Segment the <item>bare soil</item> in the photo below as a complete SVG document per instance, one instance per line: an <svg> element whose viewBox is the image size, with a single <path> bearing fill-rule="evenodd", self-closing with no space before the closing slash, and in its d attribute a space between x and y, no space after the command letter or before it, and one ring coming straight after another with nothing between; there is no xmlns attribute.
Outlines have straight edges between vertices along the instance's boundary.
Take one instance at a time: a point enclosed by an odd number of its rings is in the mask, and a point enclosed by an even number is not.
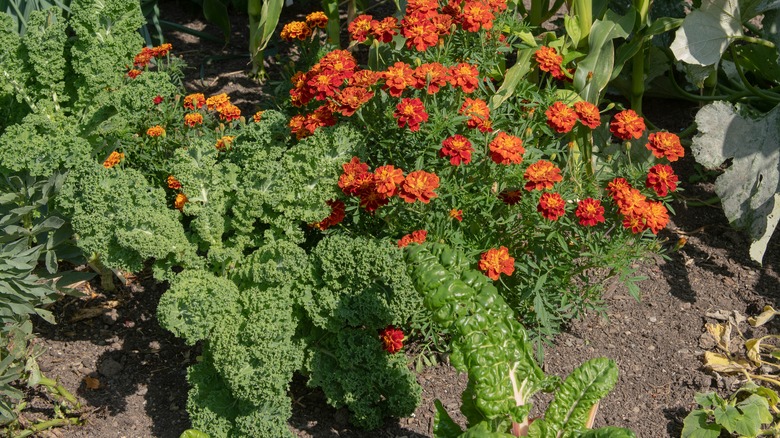
<svg viewBox="0 0 780 438"><path fill-rule="evenodd" d="M682 176L684 192L676 203L673 221L661 237L671 243L686 238L685 247L663 259L659 256L636 265L647 279L641 282L642 301L632 298L620 283L609 282L605 296L606 317L592 313L573 323L545 350L544 369L562 376L587 359L604 356L614 359L620 368L620 378L615 390L602 401L596 425L612 425L632 428L639 437L679 436L683 419L694 406L694 393L729 389L736 380L701 371L703 350L712 347L702 335L708 313L720 311L757 314L765 304L777 307L780 294L780 238L776 235L769 245L762 267L748 257L749 238L730 228L719 206L692 206L694 202L714 196L712 179L689 183L698 173L689 155L672 166ZM178 437L189 425L185 408L187 389L185 370L199 355L198 347L189 347L158 326L155 316L156 304L165 287L141 275L111 294L93 290L92 298L68 298L57 304L58 325L37 324L44 355L38 360L45 374L56 378L77 395L84 406L86 425L47 432L41 436L94 437ZM426 369L417 377L423 388L423 401L412 417L388 421L382 429L369 432L357 430L348 423L348 412L327 406L322 392L305 387L304 378L295 378L290 392L295 402L290 427L300 437L431 437L434 399L439 399L457 421L460 396L467 378L444 364ZM188 62L186 85L190 92L228 93L245 114L252 114L269 95L245 76L249 58L212 58L243 53L246 40L246 18L237 14L233 18L234 35L228 46L205 42L180 32L169 32L165 37L173 43L174 51ZM688 126L696 109L683 102L654 100L647 103L646 114L657 125L674 132ZM182 8L189 2L166 2L161 5L166 19L217 35L220 31ZM313 7L305 1L284 10L285 22ZM30 416L46 415L48 407L40 395L34 396ZM87 376L98 380L98 389L87 389ZM93 317L77 320L93 308L103 308ZM273 76L274 63L268 67Z"/></svg>

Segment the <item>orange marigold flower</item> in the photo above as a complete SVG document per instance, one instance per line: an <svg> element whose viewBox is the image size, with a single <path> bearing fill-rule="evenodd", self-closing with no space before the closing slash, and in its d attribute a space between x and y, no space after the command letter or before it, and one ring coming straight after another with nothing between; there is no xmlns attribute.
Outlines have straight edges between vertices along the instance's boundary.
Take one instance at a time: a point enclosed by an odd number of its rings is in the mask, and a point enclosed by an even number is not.
<svg viewBox="0 0 780 438"><path fill-rule="evenodd" d="M459 209L451 209L449 213L450 218L451 218L455 219L462 223L463 217L463 211Z"/></svg>
<svg viewBox="0 0 780 438"><path fill-rule="evenodd" d="M554 78L560 80L565 77L562 68L563 57L559 55L556 49L551 47L543 46L535 52L535 59L538 64L541 71L550 73Z"/></svg>
<svg viewBox="0 0 780 438"><path fill-rule="evenodd" d="M511 276L514 271L514 258L509 255L508 250L505 246L501 246L499 249L493 248L481 254L481 257L478 266L481 271L485 272L487 276L493 280L498 280L501 274Z"/></svg>
<svg viewBox="0 0 780 438"><path fill-rule="evenodd" d="M427 88L427 94L434 94L447 84L448 71L444 66L439 63L424 63L415 69L413 75L416 80L415 88L420 89Z"/></svg>
<svg viewBox="0 0 780 438"><path fill-rule="evenodd" d="M437 29L431 20L424 13L414 12L416 13L406 15L401 22L402 34L406 39L406 47L410 48L414 47L417 51L423 52L429 48L437 45L439 40Z"/></svg>
<svg viewBox="0 0 780 438"><path fill-rule="evenodd" d="M165 129L163 128L159 125L155 125L155 126L148 128L146 132L147 136L152 137L164 137L165 135Z"/></svg>
<svg viewBox="0 0 780 438"><path fill-rule="evenodd" d="M168 187L175 190L181 189L182 185L181 184L173 175L169 175L166 182Z"/></svg>
<svg viewBox="0 0 780 438"><path fill-rule="evenodd" d="M417 230L413 232L402 237L398 242L398 247L405 247L412 243L416 243L420 244L424 243L427 237L427 230Z"/></svg>
<svg viewBox="0 0 780 438"><path fill-rule="evenodd" d="M102 166L106 168L111 168L120 163L124 159L125 155L124 153L120 153L116 151L112 151L108 158L107 157Z"/></svg>
<svg viewBox="0 0 780 438"><path fill-rule="evenodd" d="M258 111L253 115L253 121L256 123L260 122L262 118L262 114L265 112L262 110Z"/></svg>
<svg viewBox="0 0 780 438"><path fill-rule="evenodd" d="M635 234L642 233L647 227L641 214L633 214L625 215L622 223L624 228L629 229Z"/></svg>
<svg viewBox="0 0 780 438"><path fill-rule="evenodd" d="M206 99L204 95L200 93L194 93L186 96L183 100L183 105L185 109L193 110L202 108L206 103Z"/></svg>
<svg viewBox="0 0 780 438"><path fill-rule="evenodd" d="M475 66L465 63L460 63L450 69L450 82L453 86L461 88L464 93L471 93L476 90L479 82L478 74L478 70Z"/></svg>
<svg viewBox="0 0 780 438"><path fill-rule="evenodd" d="M301 40L305 40L309 38L312 34L312 30L305 21L293 21L285 25L281 31L280 36L282 40L290 42L296 39Z"/></svg>
<svg viewBox="0 0 780 438"><path fill-rule="evenodd" d="M623 140L637 139L641 138L646 128L643 118L641 117L634 111L629 109L616 113L610 124L610 132L615 136Z"/></svg>
<svg viewBox="0 0 780 438"><path fill-rule="evenodd" d="M438 0L407 0L407 5L405 11L406 15L410 15L418 13L423 15L428 16L436 12L439 6L438 4Z"/></svg>
<svg viewBox="0 0 780 438"><path fill-rule="evenodd" d="M357 61L351 53L345 50L338 49L330 52L323 56L319 63L320 69L322 71L330 70L336 73L342 80L350 78L354 73L357 67Z"/></svg>
<svg viewBox="0 0 780 438"><path fill-rule="evenodd" d="M565 202L561 196L557 193L546 192L543 193L537 206L537 211L541 213L546 219L554 221L558 219L565 214Z"/></svg>
<svg viewBox="0 0 780 438"><path fill-rule="evenodd" d="M600 223L604 223L605 221L604 214L605 210L600 201L592 198L587 198L580 201L574 214L579 218L580 225L585 226L594 226Z"/></svg>
<svg viewBox="0 0 780 438"><path fill-rule="evenodd" d="M304 124L306 120L305 116L301 115L296 115L291 118L288 124L290 128L292 134L294 134L298 140L302 139L309 136L313 134L313 132L309 132L305 127Z"/></svg>
<svg viewBox="0 0 780 438"><path fill-rule="evenodd" d="M381 74L386 84L384 88L388 90L389 94L394 97L400 97L405 88L415 86L417 80L414 76L414 71L408 64L401 62L397 62Z"/></svg>
<svg viewBox="0 0 780 438"><path fill-rule="evenodd" d="M184 116L184 123L187 127L193 128L203 123L203 116L199 113L189 113Z"/></svg>
<svg viewBox="0 0 780 438"><path fill-rule="evenodd" d="M325 203L331 207L331 213L324 219L311 225L314 228L324 231L342 222L345 217L345 204L340 200L329 200Z"/></svg>
<svg viewBox="0 0 780 438"><path fill-rule="evenodd" d="M429 116L425 109L421 100L417 98L404 98L396 107L396 111L394 112L394 116L397 120L398 127L402 128L407 125L412 132L418 131L420 127L420 123L428 121Z"/></svg>
<svg viewBox="0 0 780 438"><path fill-rule="evenodd" d="M490 111L486 102L481 99L476 99L466 98L463 104L459 110L458 113L471 118L467 122L467 126L472 129L477 129L481 132L485 133L490 131L492 128L492 122L490 119Z"/></svg>
<svg viewBox="0 0 780 438"><path fill-rule="evenodd" d="M419 170L409 173L406 177L403 182L398 193L401 198L408 203L412 203L418 200L427 204L432 199L438 196L434 191L439 185L439 177L435 174Z"/></svg>
<svg viewBox="0 0 780 438"><path fill-rule="evenodd" d="M670 165L658 164L649 169L646 181L646 187L651 188L656 192L659 197L667 196L669 191L675 191L677 187L678 179Z"/></svg>
<svg viewBox="0 0 780 438"><path fill-rule="evenodd" d="M146 67L150 63L152 58L154 57L151 48L145 47L134 57L134 61L133 63L135 67L142 68Z"/></svg>
<svg viewBox="0 0 780 438"><path fill-rule="evenodd" d="M522 197L522 190L516 189L507 189L500 192L498 196L500 200L506 204L511 206L519 203Z"/></svg>
<svg viewBox="0 0 780 438"><path fill-rule="evenodd" d="M442 142L443 147L440 149L439 153L440 157L450 157L450 163L454 166L470 163L472 156L473 148L471 142L465 137L457 133L456 135L449 137Z"/></svg>
<svg viewBox="0 0 780 438"><path fill-rule="evenodd" d="M231 121L240 119L241 115L241 112L239 108L231 103L227 102L228 103L223 104L218 107L218 112L220 120L229 122Z"/></svg>
<svg viewBox="0 0 780 438"><path fill-rule="evenodd" d="M655 201L649 201L642 215L645 221L646 226L650 229L653 234L656 234L667 226L669 219L667 208L661 202Z"/></svg>
<svg viewBox="0 0 780 438"><path fill-rule="evenodd" d="M220 93L220 94L212 96L206 99L205 102L206 105L209 110L216 110L221 106L230 102L230 97L224 93Z"/></svg>
<svg viewBox="0 0 780 438"><path fill-rule="evenodd" d="M382 341L383 349L389 353L394 354L400 351L403 347L404 334L402 330L398 329L391 325L389 325L380 332L380 340Z"/></svg>
<svg viewBox="0 0 780 438"><path fill-rule="evenodd" d="M369 177L373 181L373 175L369 172L367 163L362 163L358 157L353 157L351 161L342 165L343 172L338 181L338 185L346 195L357 195L363 186L365 180Z"/></svg>
<svg viewBox="0 0 780 438"><path fill-rule="evenodd" d="M562 102L558 101L553 104L545 113L547 117L547 124L557 132L560 133L567 133L571 131L575 125L578 119L577 113L570 107Z"/></svg>
<svg viewBox="0 0 780 438"><path fill-rule="evenodd" d="M651 150L653 154L656 158L666 157L671 162L673 162L684 156L684 149L680 142L679 138L676 134L662 131L662 132L651 133L648 137L647 149Z"/></svg>
<svg viewBox="0 0 780 438"><path fill-rule="evenodd" d="M480 1L467 1L463 8L460 16L461 20L461 25L464 30L471 32L476 32L480 30L480 28L487 30L492 29L495 17L491 11L490 7Z"/></svg>
<svg viewBox="0 0 780 438"><path fill-rule="evenodd" d="M629 189L621 193L615 200L621 213L627 216L631 214L641 216L647 207L648 203L646 196L641 193L637 188L630 188Z"/></svg>
<svg viewBox="0 0 780 438"><path fill-rule="evenodd" d="M127 72L127 76L131 78L132 79L134 79L142 73L142 71L137 69L132 69Z"/></svg>
<svg viewBox="0 0 780 438"><path fill-rule="evenodd" d="M539 160L528 167L524 175L524 179L528 182L525 185L525 189L529 191L534 190L538 190L551 189L556 182L560 182L563 179L560 173L560 169L551 162L544 160Z"/></svg>
<svg viewBox="0 0 780 438"><path fill-rule="evenodd" d="M179 210L182 211L184 206L188 201L188 200L187 196L182 193L178 193L174 201L174 207Z"/></svg>
<svg viewBox="0 0 780 438"><path fill-rule="evenodd" d="M322 105L306 116L304 122L305 129L312 134L319 128L329 126L333 126L338 122L332 111L328 105Z"/></svg>
<svg viewBox="0 0 780 438"><path fill-rule="evenodd" d="M158 46L151 48L151 52L154 57L163 57L167 55L170 51L172 48L172 44L168 43L165 43Z"/></svg>
<svg viewBox="0 0 780 438"><path fill-rule="evenodd" d="M383 194L387 197L391 197L397 194L399 185L404 181L403 170L399 168L396 168L392 165L384 165L375 169L373 175L377 193Z"/></svg>
<svg viewBox="0 0 780 438"><path fill-rule="evenodd" d="M398 20L394 17L386 17L380 21L376 20L371 20L371 33L374 38L383 43L387 43L391 42L394 36L398 34Z"/></svg>
<svg viewBox="0 0 780 438"><path fill-rule="evenodd" d="M632 188L631 186L625 178L615 178L607 184L607 192L617 203L617 199L623 197L625 192Z"/></svg>
<svg viewBox="0 0 780 438"><path fill-rule="evenodd" d="M321 11L316 11L307 15L305 19L307 25L312 29L317 28L326 28L328 21L328 17Z"/></svg>
<svg viewBox="0 0 780 438"><path fill-rule="evenodd" d="M522 162L525 151L520 138L502 131L489 143L490 156L495 163L504 165L515 164L519 164Z"/></svg>
<svg viewBox="0 0 780 438"><path fill-rule="evenodd" d="M341 92L336 95L336 110L344 116L349 117L353 115L360 107L369 101L375 94L371 91L362 87L346 87Z"/></svg>
<svg viewBox="0 0 780 438"><path fill-rule="evenodd" d="M587 101L579 101L574 103L573 107L581 123L589 128L594 129L600 125L601 123L599 111L597 106Z"/></svg>
<svg viewBox="0 0 780 438"><path fill-rule="evenodd" d="M507 9L507 4L506 0L484 0L487 5L495 12L499 12L498 13L502 12Z"/></svg>
<svg viewBox="0 0 780 438"><path fill-rule="evenodd" d="M312 75L309 78L307 84L309 87L309 92L316 100L324 100L335 95L339 88L343 84L344 80L342 75L332 70L328 69Z"/></svg>
<svg viewBox="0 0 780 438"><path fill-rule="evenodd" d="M365 42L371 29L371 23L373 19L372 15L367 15L363 14L356 17L348 26L348 31L352 40L360 42Z"/></svg>
<svg viewBox="0 0 780 438"><path fill-rule="evenodd" d="M431 22L435 28L439 37L449 35L454 21L453 17L449 15L436 13L431 16L430 19Z"/></svg>
<svg viewBox="0 0 780 438"><path fill-rule="evenodd" d="M235 138L234 136L224 136L217 140L217 141L215 145L216 149L223 151L229 148L232 144Z"/></svg>
<svg viewBox="0 0 780 438"><path fill-rule="evenodd" d="M353 76L349 78L348 85L358 87L364 88L368 88L372 86L382 77L382 73L369 70L361 70L354 72Z"/></svg>

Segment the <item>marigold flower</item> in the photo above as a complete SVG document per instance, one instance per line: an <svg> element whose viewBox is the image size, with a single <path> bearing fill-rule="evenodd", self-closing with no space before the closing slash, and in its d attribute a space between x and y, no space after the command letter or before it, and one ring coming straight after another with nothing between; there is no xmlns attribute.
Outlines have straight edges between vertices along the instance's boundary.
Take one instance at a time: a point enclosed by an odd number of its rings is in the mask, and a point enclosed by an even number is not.
<svg viewBox="0 0 780 438"><path fill-rule="evenodd" d="M547 117L547 124L557 132L560 133L567 133L571 131L575 125L578 119L577 113L570 107L562 102L558 101L548 108L548 109L545 113Z"/></svg>
<svg viewBox="0 0 780 438"><path fill-rule="evenodd" d="M448 71L444 66L439 63L424 63L415 69L413 75L416 80L415 88L420 89L427 88L427 94L434 94L447 84Z"/></svg>
<svg viewBox="0 0 780 438"><path fill-rule="evenodd" d="M184 206L188 201L188 200L187 196L182 193L178 193L174 201L174 207L179 210L182 211Z"/></svg>
<svg viewBox="0 0 780 438"><path fill-rule="evenodd" d="M194 93L188 95L184 97L183 101L183 105L185 109L193 110L202 108L206 103L206 99L204 95L200 93Z"/></svg>
<svg viewBox="0 0 780 438"><path fill-rule="evenodd" d="M302 115L294 115L290 120L288 124L291 131L291 134L295 135L296 139L300 140L313 134L313 132L309 132L304 126L306 119L306 117Z"/></svg>
<svg viewBox="0 0 780 438"><path fill-rule="evenodd" d="M449 213L450 218L451 218L455 219L462 223L463 217L463 211L459 209L451 209Z"/></svg>
<svg viewBox="0 0 780 438"><path fill-rule="evenodd" d="M265 111L261 110L255 113L252 118L255 123L259 123L261 121L262 117L262 115L264 112Z"/></svg>
<svg viewBox="0 0 780 438"><path fill-rule="evenodd" d="M658 164L649 169L646 181L646 187L651 188L661 197L667 196L669 191L675 191L677 187L678 179L670 165Z"/></svg>
<svg viewBox="0 0 780 438"><path fill-rule="evenodd" d="M387 43L391 42L394 36L398 34L398 20L394 17L386 17L380 21L376 20L371 20L371 33L374 38L383 43Z"/></svg>
<svg viewBox="0 0 780 438"><path fill-rule="evenodd" d="M500 200L506 204L511 206L519 203L522 197L522 190L516 189L507 189L500 192L498 196Z"/></svg>
<svg viewBox="0 0 780 438"><path fill-rule="evenodd" d="M345 205L343 201L339 200L329 200L325 203L331 207L331 213L324 219L311 225L314 228L324 231L342 222L345 217Z"/></svg>
<svg viewBox="0 0 780 438"><path fill-rule="evenodd" d="M404 98L396 107L396 111L394 112L394 116L397 120L398 127L402 128L407 125L412 132L418 131L420 127L420 123L428 121L429 116L425 109L421 100L417 98Z"/></svg>
<svg viewBox="0 0 780 438"><path fill-rule="evenodd" d="M646 226L650 229L653 234L656 234L667 226L669 219L667 208L661 202L655 201L648 201L647 206L642 215L645 221Z"/></svg>
<svg viewBox="0 0 780 438"><path fill-rule="evenodd" d="M125 155L124 153L120 153L116 151L112 151L108 158L107 157L102 166L106 168L111 168L120 163L124 159Z"/></svg>
<svg viewBox="0 0 780 438"><path fill-rule="evenodd" d="M289 42L296 39L301 40L305 40L309 38L312 34L312 30L305 21L294 21L284 25L284 26L280 33L280 37L285 41Z"/></svg>
<svg viewBox="0 0 780 438"><path fill-rule="evenodd" d="M439 39L437 29L430 19L420 12L406 15L401 22L402 35L406 38L406 48L414 48L418 51L422 52L429 48L437 45Z"/></svg>
<svg viewBox="0 0 780 438"><path fill-rule="evenodd" d="M205 100L205 104L209 110L216 110L221 106L225 104L230 102L230 98L226 93L221 93L210 97Z"/></svg>
<svg viewBox="0 0 780 438"><path fill-rule="evenodd" d="M633 213L625 216L622 222L624 228L629 229L635 234L642 233L647 227L642 215Z"/></svg>
<svg viewBox="0 0 780 438"><path fill-rule="evenodd" d="M406 15L419 14L428 17L436 12L439 6L438 4L438 0L407 0L407 5L405 11Z"/></svg>
<svg viewBox="0 0 780 438"><path fill-rule="evenodd" d="M156 105L158 105L162 103L164 99L163 98L162 96L158 95L156 95L153 99L153 103Z"/></svg>
<svg viewBox="0 0 780 438"><path fill-rule="evenodd" d="M349 79L354 73L357 67L357 61L351 53L345 50L337 49L328 53L322 57L319 63L319 71L332 71L342 80ZM317 70L316 66L311 70Z"/></svg>
<svg viewBox="0 0 780 438"><path fill-rule="evenodd" d="M485 133L490 131L492 128L492 122L490 119L490 111L486 102L481 99L476 99L466 98L458 113L470 117L470 118L467 122L467 126L472 129L477 129L481 132Z"/></svg>
<svg viewBox="0 0 780 438"><path fill-rule="evenodd" d="M223 104L218 107L218 112L220 120L229 122L231 121L240 119L241 115L241 112L239 108L231 103L227 103Z"/></svg>
<svg viewBox="0 0 780 438"><path fill-rule="evenodd" d="M555 221L565 214L565 202L561 196L557 193L546 192L543 193L537 206L537 211L541 213L543 217L549 220Z"/></svg>
<svg viewBox="0 0 780 438"><path fill-rule="evenodd" d="M342 75L332 70L328 69L317 73L310 76L307 82L309 88L308 92L317 100L325 100L329 97L333 97L345 80Z"/></svg>
<svg viewBox="0 0 780 438"><path fill-rule="evenodd" d="M348 26L348 31L352 40L359 42L363 42L367 40L368 35L371 30L371 25L373 18L371 15L367 15L363 14L356 17Z"/></svg>
<svg viewBox="0 0 780 438"><path fill-rule="evenodd" d="M355 72L349 80L347 85L352 86L364 88L368 88L372 86L382 77L382 73L369 70L360 70Z"/></svg>
<svg viewBox="0 0 780 438"><path fill-rule="evenodd" d="M361 189L367 177L373 182L374 176L369 172L367 163L362 163L358 157L353 157L351 161L342 165L343 172L338 181L338 185L346 195L357 195Z"/></svg>
<svg viewBox="0 0 780 438"><path fill-rule="evenodd" d="M434 191L439 185L439 177L435 174L419 170L409 173L406 177L403 182L398 193L401 198L408 203L412 203L418 200L427 204L432 199L438 196Z"/></svg>
<svg viewBox="0 0 780 438"><path fill-rule="evenodd" d="M131 78L132 79L134 79L142 73L142 71L137 69L132 69L127 72L127 76Z"/></svg>
<svg viewBox="0 0 780 438"><path fill-rule="evenodd" d="M435 28L441 42L441 37L444 36L449 35L454 21L453 17L449 15L436 13L431 15L430 20Z"/></svg>
<svg viewBox="0 0 780 438"><path fill-rule="evenodd" d="M490 156L495 163L504 165L515 164L519 164L522 162L525 151L520 138L502 131L489 143Z"/></svg>
<svg viewBox="0 0 780 438"><path fill-rule="evenodd" d="M216 149L223 151L227 150L232 144L235 138L234 136L224 136L217 140L217 141L215 145Z"/></svg>
<svg viewBox="0 0 780 438"><path fill-rule="evenodd" d="M399 185L404 181L403 170L399 168L396 168L392 165L385 165L376 168L373 175L377 193L383 194L387 197L391 197L397 194Z"/></svg>
<svg viewBox="0 0 780 438"><path fill-rule="evenodd" d="M648 204L646 196L641 193L637 188L630 188L627 190L622 192L615 199L621 214L628 216L629 215L636 215L641 216L646 209Z"/></svg>
<svg viewBox="0 0 780 438"><path fill-rule="evenodd" d="M181 184L173 175L169 175L167 178L167 186L171 189L172 189L176 190L181 189L182 185Z"/></svg>
<svg viewBox="0 0 780 438"><path fill-rule="evenodd" d="M306 24L312 29L317 28L326 28L328 21L328 17L321 11L316 11L307 15L305 19Z"/></svg>
<svg viewBox="0 0 780 438"><path fill-rule="evenodd" d="M581 123L589 128L594 129L601 124L600 114L597 106L587 101L579 101L574 103L573 107Z"/></svg>
<svg viewBox="0 0 780 438"><path fill-rule="evenodd" d="M483 0L491 9L493 11L499 13L505 11L507 8L507 4L506 0Z"/></svg>
<svg viewBox="0 0 780 438"><path fill-rule="evenodd" d="M335 110L342 114L343 116L348 117L352 116L356 111L358 109L373 98L374 94L372 91L362 87L346 87L341 92L336 95L336 106Z"/></svg>
<svg viewBox="0 0 780 438"><path fill-rule="evenodd" d="M145 47L134 57L133 65L141 69L146 67L150 63L152 58L154 57L151 48Z"/></svg>
<svg viewBox="0 0 780 438"><path fill-rule="evenodd" d="M580 201L575 212L576 217L579 218L580 225L585 226L594 226L600 223L604 223L605 221L604 214L605 210L600 201L592 198L587 198Z"/></svg>
<svg viewBox="0 0 780 438"><path fill-rule="evenodd" d="M189 113L184 116L184 125L193 128L203 123L203 116L199 113Z"/></svg>
<svg viewBox="0 0 780 438"><path fill-rule="evenodd" d="M679 138L676 134L662 131L662 132L651 133L648 137L647 149L651 150L653 154L656 158L666 157L671 162L673 162L684 156L684 149L680 142Z"/></svg>
<svg viewBox="0 0 780 438"><path fill-rule="evenodd" d="M402 237L398 242L398 247L405 247L412 243L416 243L420 244L424 243L427 237L427 230L417 230L413 232Z"/></svg>
<svg viewBox="0 0 780 438"><path fill-rule="evenodd" d="M389 199L385 194L377 192L377 186L370 173L368 175L358 194L360 201L360 206L372 214L380 207L389 203Z"/></svg>
<svg viewBox="0 0 780 438"><path fill-rule="evenodd" d="M164 137L165 135L165 129L163 128L159 125L155 125L155 126L148 128L146 132L147 136L152 137Z"/></svg>
<svg viewBox="0 0 780 438"><path fill-rule="evenodd" d="M465 137L457 133L456 135L449 137L442 142L443 147L440 149L439 154L442 157L450 157L450 161L451 165L456 166L470 163L472 156L473 148L471 142Z"/></svg>
<svg viewBox="0 0 780 438"><path fill-rule="evenodd" d="M617 199L623 197L625 192L632 188L631 186L625 178L615 178L608 183L606 189L609 195L617 202Z"/></svg>
<svg viewBox="0 0 780 438"><path fill-rule="evenodd" d="M629 109L616 113L610 124L610 132L615 136L623 140L637 139L641 138L646 128L643 118L641 117L634 111Z"/></svg>
<svg viewBox="0 0 780 438"><path fill-rule="evenodd" d="M306 116L304 120L304 127L309 133L313 134L318 129L322 127L333 126L337 123L337 120L329 106L330 105L322 105Z"/></svg>
<svg viewBox="0 0 780 438"><path fill-rule="evenodd" d="M168 43L165 43L158 46L151 48L151 52L154 57L163 57L167 55L170 51L172 48L172 44Z"/></svg>
<svg viewBox="0 0 780 438"><path fill-rule="evenodd" d="M534 190L538 190L551 189L556 182L560 182L563 179L560 173L560 169L551 162L544 160L539 160L528 167L524 175L524 179L528 182L525 185L525 189L529 191Z"/></svg>
<svg viewBox="0 0 780 438"><path fill-rule="evenodd" d="M383 349L389 353L394 354L400 351L403 347L404 334L402 330L398 329L391 325L389 325L380 332L380 339L383 345Z"/></svg>
<svg viewBox="0 0 780 438"><path fill-rule="evenodd" d="M382 73L382 76L385 82L385 89L387 89L390 95L394 97L400 97L405 88L415 86L417 80L414 76L414 70L407 64L399 61Z"/></svg>
<svg viewBox="0 0 780 438"><path fill-rule="evenodd" d="M461 21L461 25L464 30L471 32L478 32L481 28L487 30L492 29L495 17L489 7L480 1L467 1L463 7L460 17Z"/></svg>
<svg viewBox="0 0 780 438"><path fill-rule="evenodd" d="M476 90L479 82L478 74L478 70L475 66L465 63L460 63L450 69L450 82L453 86L461 88L464 93L471 93Z"/></svg>
<svg viewBox="0 0 780 438"><path fill-rule="evenodd" d="M535 59L538 64L541 71L550 73L555 79L562 80L565 76L562 67L563 58L558 53L556 49L551 47L543 46L535 52Z"/></svg>
<svg viewBox="0 0 780 438"><path fill-rule="evenodd" d="M514 265L515 259L509 256L508 250L505 246L501 246L499 249L493 248L481 254L481 258L479 262L478 266L481 271L485 272L487 276L493 280L498 280L501 274L511 276L514 271Z"/></svg>

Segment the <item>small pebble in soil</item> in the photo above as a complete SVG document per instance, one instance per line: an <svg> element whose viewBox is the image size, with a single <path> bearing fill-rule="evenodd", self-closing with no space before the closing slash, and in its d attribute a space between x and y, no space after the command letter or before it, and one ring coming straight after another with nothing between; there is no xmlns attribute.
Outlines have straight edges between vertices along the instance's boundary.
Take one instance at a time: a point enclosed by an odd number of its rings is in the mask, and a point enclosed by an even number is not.
<svg viewBox="0 0 780 438"><path fill-rule="evenodd" d="M113 377L120 373L123 369L123 365L115 360L110 358L108 358L101 362L101 363L98 367L98 372L102 375L106 377Z"/></svg>
<svg viewBox="0 0 780 438"><path fill-rule="evenodd" d="M161 345L159 341L155 340L154 340L149 343L149 349L153 352L157 352L161 349Z"/></svg>
<svg viewBox="0 0 780 438"><path fill-rule="evenodd" d="M102 314L101 318L104 323L108 325L112 325L116 323L118 321L119 317L118 311L115 309L110 309L109 311Z"/></svg>
<svg viewBox="0 0 780 438"><path fill-rule="evenodd" d="M648 322L655 323L658 321L656 317L650 317Z"/></svg>

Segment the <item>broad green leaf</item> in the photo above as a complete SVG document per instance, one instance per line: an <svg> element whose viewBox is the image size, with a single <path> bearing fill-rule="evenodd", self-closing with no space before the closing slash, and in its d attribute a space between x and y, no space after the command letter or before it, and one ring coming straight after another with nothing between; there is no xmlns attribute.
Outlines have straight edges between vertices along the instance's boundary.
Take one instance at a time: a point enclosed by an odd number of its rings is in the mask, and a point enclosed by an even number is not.
<svg viewBox="0 0 780 438"><path fill-rule="evenodd" d="M512 96L517 86L530 70L531 66L530 60L533 49L522 49L518 51L516 64L506 71L503 82L498 90L492 97L490 101L490 109L494 110L497 108L510 97Z"/></svg>
<svg viewBox="0 0 780 438"><path fill-rule="evenodd" d="M464 433L459 438L514 438L514 436L510 434L499 432L494 432L490 430L490 427L487 422L481 422L476 425L471 427Z"/></svg>
<svg viewBox="0 0 780 438"><path fill-rule="evenodd" d="M738 0L703 0L701 8L692 10L685 18L682 24L675 34L675 38L670 47L676 59L690 64L705 65L712 65L718 62L732 40L736 37L742 35L742 28L740 18Z"/></svg>
<svg viewBox="0 0 780 438"><path fill-rule="evenodd" d="M722 405L724 401L719 395L713 392L707 393L697 393L694 397L695 401L703 408L709 408Z"/></svg>
<svg viewBox="0 0 780 438"><path fill-rule="evenodd" d="M578 17L575 15L570 15L568 14L564 16L564 26L567 34L571 40L573 47L578 47L580 40L582 36L582 31L580 27Z"/></svg>
<svg viewBox="0 0 780 438"><path fill-rule="evenodd" d="M721 426L717 424L709 423L709 415L707 411L701 410L694 410L683 420L683 429L681 434L681 438L718 438L722 430Z"/></svg>
<svg viewBox="0 0 780 438"><path fill-rule="evenodd" d="M756 44L748 44L737 47L735 50L739 59L739 64L743 69L751 71L756 75L770 81L776 82L780 82L780 66L778 63L778 49Z"/></svg>
<svg viewBox="0 0 780 438"><path fill-rule="evenodd" d="M434 401L436 412L434 416L433 435L436 438L458 438L463 432L460 426L454 422L441 403L438 399Z"/></svg>
<svg viewBox="0 0 780 438"><path fill-rule="evenodd" d="M702 108L695 117L699 133L693 140L692 149L696 161L708 168L718 167L728 160L733 159L731 166L716 180L715 189L722 202L725 215L734 226L747 229L753 241L750 248L750 257L761 264L768 243L780 219L780 151L780 107L776 107L768 113L758 118L747 118L737 113L734 106L725 102L714 102Z"/></svg>
<svg viewBox="0 0 780 438"><path fill-rule="evenodd" d="M229 18L227 8L220 0L203 0L203 9L204 17L210 22L214 24L223 31L225 42L229 42L231 31L231 27Z"/></svg>
<svg viewBox="0 0 780 438"><path fill-rule="evenodd" d="M262 38L258 50L264 50L271 38L279 21L281 10L285 0L263 0L261 21L259 26L262 30Z"/></svg>
<svg viewBox="0 0 780 438"><path fill-rule="evenodd" d="M179 438L209 438L209 435L198 430L194 429L188 429L181 434Z"/></svg>

